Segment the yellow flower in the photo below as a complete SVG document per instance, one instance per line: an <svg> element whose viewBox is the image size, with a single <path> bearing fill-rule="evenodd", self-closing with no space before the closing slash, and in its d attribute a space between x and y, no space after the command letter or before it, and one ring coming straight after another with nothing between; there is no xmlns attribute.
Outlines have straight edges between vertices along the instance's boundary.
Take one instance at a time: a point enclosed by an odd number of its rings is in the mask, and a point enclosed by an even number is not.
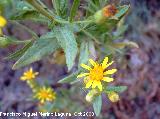
<svg viewBox="0 0 160 119"><path fill-rule="evenodd" d="M56 96L56 93L51 89L53 88L47 87L49 88L45 87L43 87L37 91L35 95L35 96L39 101L40 99L40 101L42 104L47 101L51 101L55 100Z"/></svg>
<svg viewBox="0 0 160 119"><path fill-rule="evenodd" d="M31 67L28 71L24 72L23 76L20 77L20 80L31 80L35 79L38 74L38 72L33 72L33 69Z"/></svg>
<svg viewBox="0 0 160 119"><path fill-rule="evenodd" d="M108 98L111 100L109 101L116 102L120 99L118 94L115 92L109 92L108 94Z"/></svg>
<svg viewBox="0 0 160 119"><path fill-rule="evenodd" d="M109 75L110 75L116 72L118 70L116 69L106 70L106 68L110 66L112 63L113 65L113 61L109 63L108 62L108 57L105 57L105 58L101 64L99 64L91 59L89 59L89 62L92 64L93 68L90 67L84 64L81 64L81 68L82 67L90 72L86 73L82 73L77 76L77 78L85 77L84 79L85 85L86 83L86 88L90 88L92 85L92 89L96 88L97 86L99 90L102 91L102 85L101 81L110 82L114 80L113 78L109 77L106 76Z"/></svg>
<svg viewBox="0 0 160 119"><path fill-rule="evenodd" d="M6 19L2 16L0 16L0 27L3 28L7 23Z"/></svg>

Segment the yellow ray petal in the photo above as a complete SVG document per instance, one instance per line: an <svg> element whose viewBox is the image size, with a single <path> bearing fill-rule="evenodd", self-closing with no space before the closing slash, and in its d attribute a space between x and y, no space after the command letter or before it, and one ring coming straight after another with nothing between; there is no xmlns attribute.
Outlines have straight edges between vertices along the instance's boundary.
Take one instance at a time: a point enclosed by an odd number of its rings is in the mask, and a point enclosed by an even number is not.
<svg viewBox="0 0 160 119"><path fill-rule="evenodd" d="M82 63L81 66L82 67L85 69L90 70L92 69L88 66Z"/></svg>
<svg viewBox="0 0 160 119"><path fill-rule="evenodd" d="M97 85L100 91L102 91L102 85L100 81L99 82L98 80Z"/></svg>
<svg viewBox="0 0 160 119"><path fill-rule="evenodd" d="M106 65L106 68L113 64L115 62L113 61L112 61Z"/></svg>
<svg viewBox="0 0 160 119"><path fill-rule="evenodd" d="M26 77L25 76L21 76L20 79L21 80L26 80Z"/></svg>
<svg viewBox="0 0 160 119"><path fill-rule="evenodd" d="M94 60L90 59L89 58L89 62L94 66L96 65L96 62Z"/></svg>
<svg viewBox="0 0 160 119"><path fill-rule="evenodd" d="M33 69L31 68L28 70L31 72L33 72Z"/></svg>
<svg viewBox="0 0 160 119"><path fill-rule="evenodd" d="M98 82L95 80L94 82L93 80L92 87L93 88L95 88L97 86Z"/></svg>
<svg viewBox="0 0 160 119"><path fill-rule="evenodd" d="M107 65L108 61L108 57L105 57L102 63L103 70L104 69L105 69Z"/></svg>
<svg viewBox="0 0 160 119"><path fill-rule="evenodd" d="M77 78L79 78L89 75L89 73L82 73L78 75Z"/></svg>
<svg viewBox="0 0 160 119"><path fill-rule="evenodd" d="M112 69L110 70L106 70L108 71L104 72L104 75L112 74L116 72L118 70L116 69Z"/></svg>
<svg viewBox="0 0 160 119"><path fill-rule="evenodd" d="M115 79L108 77L103 77L103 79L102 80L107 82L111 82Z"/></svg>
<svg viewBox="0 0 160 119"><path fill-rule="evenodd" d="M93 80L89 80L86 84L86 88L89 88L92 84Z"/></svg>

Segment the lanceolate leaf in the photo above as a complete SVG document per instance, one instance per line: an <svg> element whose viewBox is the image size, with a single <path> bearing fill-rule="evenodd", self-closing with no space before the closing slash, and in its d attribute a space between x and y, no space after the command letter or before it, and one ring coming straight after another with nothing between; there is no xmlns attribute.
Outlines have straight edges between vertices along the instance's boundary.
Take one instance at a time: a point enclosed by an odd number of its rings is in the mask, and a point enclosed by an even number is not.
<svg viewBox="0 0 160 119"><path fill-rule="evenodd" d="M96 97L93 103L94 113L95 111L96 116L100 116L99 115L101 111L102 103L102 96L100 95Z"/></svg>
<svg viewBox="0 0 160 119"><path fill-rule="evenodd" d="M32 46L32 44L34 43L30 42L27 44L21 49L12 54L11 54L8 56L3 59L5 59L9 60L14 59L16 59L20 57L26 52L28 48Z"/></svg>
<svg viewBox="0 0 160 119"><path fill-rule="evenodd" d="M31 10L26 9L26 10L17 11L16 13L11 16L11 20L30 20L39 22L44 23L48 23L48 19L40 14L38 11L34 10L31 9Z"/></svg>
<svg viewBox="0 0 160 119"><path fill-rule="evenodd" d="M74 36L74 34L70 28L71 27L65 26L61 27L57 27L54 29L56 37L58 41L58 42L60 45L64 50L66 58L66 62L68 67L68 70L71 70L72 66L73 68L74 63L77 53L78 50L76 40Z"/></svg>
<svg viewBox="0 0 160 119"><path fill-rule="evenodd" d="M17 69L27 65L34 62L39 60L48 55L52 53L57 49L59 48L59 46L56 39L54 38L52 38L46 39L41 38L39 39L34 43L32 47L30 47L18 61L14 64L13 69Z"/></svg>
<svg viewBox="0 0 160 119"><path fill-rule="evenodd" d="M129 9L130 6L128 5L123 5L125 6L121 6L119 9L119 11L115 16L116 18L120 18L126 14Z"/></svg>

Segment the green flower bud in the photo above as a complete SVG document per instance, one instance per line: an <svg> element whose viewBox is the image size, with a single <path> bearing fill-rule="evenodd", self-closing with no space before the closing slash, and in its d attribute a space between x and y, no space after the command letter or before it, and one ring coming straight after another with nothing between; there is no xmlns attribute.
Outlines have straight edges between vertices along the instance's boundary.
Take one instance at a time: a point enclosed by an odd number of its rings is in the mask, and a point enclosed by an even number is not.
<svg viewBox="0 0 160 119"><path fill-rule="evenodd" d="M112 102L116 102L120 100L119 96L116 92L112 91L113 92L108 92L108 94L107 94L110 101Z"/></svg>

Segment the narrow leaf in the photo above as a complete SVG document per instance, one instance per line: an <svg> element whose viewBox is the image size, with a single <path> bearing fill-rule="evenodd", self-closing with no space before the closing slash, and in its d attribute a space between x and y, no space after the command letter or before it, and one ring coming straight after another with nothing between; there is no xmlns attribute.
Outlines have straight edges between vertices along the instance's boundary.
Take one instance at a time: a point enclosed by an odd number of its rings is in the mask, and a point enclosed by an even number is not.
<svg viewBox="0 0 160 119"><path fill-rule="evenodd" d="M119 11L115 16L116 18L120 18L125 15L128 11L130 7L129 5L123 5L125 6L121 6L119 9Z"/></svg>
<svg viewBox="0 0 160 119"><path fill-rule="evenodd" d="M18 10L16 13L12 14L11 18L9 19L14 20L30 20L39 22L44 23L48 23L48 19L40 14L38 11L32 9L28 10L29 9L25 9L23 10Z"/></svg>
<svg viewBox="0 0 160 119"><path fill-rule="evenodd" d="M39 60L48 55L52 53L57 49L59 48L59 46L55 38L49 39L43 39L41 38L37 40L32 46L33 47L30 47L18 61L14 64L13 69L17 69L27 65L34 62Z"/></svg>
<svg viewBox="0 0 160 119"><path fill-rule="evenodd" d="M75 16L78 9L79 3L80 5L80 0L74 0L71 10L70 14L70 18L69 21L72 22Z"/></svg>
<svg viewBox="0 0 160 119"><path fill-rule="evenodd" d="M55 30L55 34L59 44L60 44L60 45L64 50L66 58L66 62L68 67L68 70L71 70L72 66L73 68L74 63L77 53L78 50L76 40L74 36L74 34L71 29L67 26L63 26L65 27L56 27Z"/></svg>
<svg viewBox="0 0 160 119"><path fill-rule="evenodd" d="M96 116L100 116L99 115L101 111L102 105L102 96L100 95L96 97L93 103L94 113L95 111Z"/></svg>

